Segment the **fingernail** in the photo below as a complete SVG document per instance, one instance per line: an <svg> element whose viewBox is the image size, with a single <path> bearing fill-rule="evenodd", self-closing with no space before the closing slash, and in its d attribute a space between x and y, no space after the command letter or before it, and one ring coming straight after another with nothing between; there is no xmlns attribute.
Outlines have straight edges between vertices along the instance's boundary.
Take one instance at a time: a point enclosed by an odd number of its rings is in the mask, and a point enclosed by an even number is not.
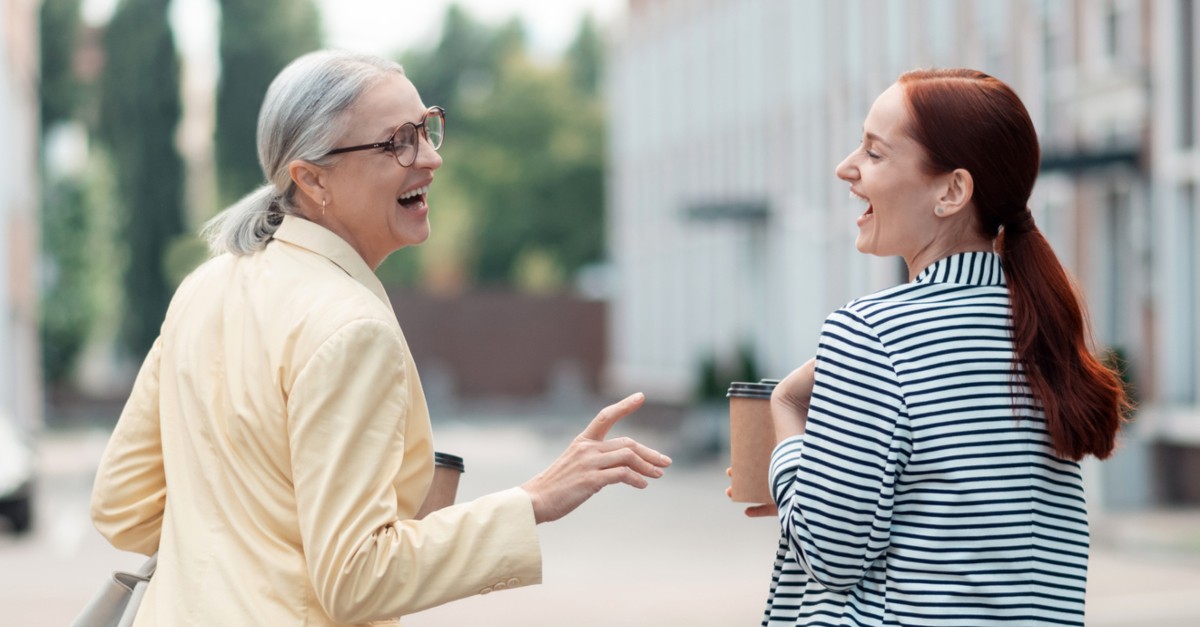
<svg viewBox="0 0 1200 627"><path fill-rule="evenodd" d="M672 462L671 458L665 455L660 453L660 457L661 457L663 462L668 465L672 463Z"/></svg>
<svg viewBox="0 0 1200 627"><path fill-rule="evenodd" d="M645 397L643 393L639 392L634 394L632 400L636 402L642 401Z"/></svg>

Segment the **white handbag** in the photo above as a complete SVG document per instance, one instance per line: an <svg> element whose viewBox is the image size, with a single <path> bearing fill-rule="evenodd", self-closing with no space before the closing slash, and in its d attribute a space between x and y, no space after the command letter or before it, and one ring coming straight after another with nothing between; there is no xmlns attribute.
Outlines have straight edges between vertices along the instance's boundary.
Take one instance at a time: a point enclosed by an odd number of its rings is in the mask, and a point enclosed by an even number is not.
<svg viewBox="0 0 1200 627"><path fill-rule="evenodd" d="M150 557L136 572L115 571L110 578L72 623L72 627L131 627L150 580L156 570L157 554Z"/></svg>

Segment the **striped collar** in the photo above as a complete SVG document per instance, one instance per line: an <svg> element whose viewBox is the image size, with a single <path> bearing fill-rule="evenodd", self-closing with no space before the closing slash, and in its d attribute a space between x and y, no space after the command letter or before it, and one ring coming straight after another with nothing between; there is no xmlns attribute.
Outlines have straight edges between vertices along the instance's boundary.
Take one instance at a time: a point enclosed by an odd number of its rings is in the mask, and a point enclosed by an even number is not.
<svg viewBox="0 0 1200 627"><path fill-rule="evenodd" d="M274 239L300 247L327 258L347 274L368 289L391 309L391 304L386 292L378 278L353 247L338 235L319 225L306 219L285 214L282 222L274 234Z"/></svg>
<svg viewBox="0 0 1200 627"><path fill-rule="evenodd" d="M933 263L918 274L912 283L948 283L987 286L1005 286L1006 284L999 255L991 252L964 252L947 257Z"/></svg>

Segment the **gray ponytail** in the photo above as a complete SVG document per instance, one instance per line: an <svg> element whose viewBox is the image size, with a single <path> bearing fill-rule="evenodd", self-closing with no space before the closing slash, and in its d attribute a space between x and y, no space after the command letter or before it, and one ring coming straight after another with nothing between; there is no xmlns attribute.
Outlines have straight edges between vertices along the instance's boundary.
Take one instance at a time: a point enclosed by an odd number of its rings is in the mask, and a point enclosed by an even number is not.
<svg viewBox="0 0 1200 627"><path fill-rule="evenodd" d="M281 71L268 88L259 114L257 140L260 165L268 182L245 196L206 223L200 232L214 254L228 252L237 255L251 254L264 248L273 236L285 214L303 217L294 199L296 189L287 165L297 159L323 166L328 165L335 157L325 157L346 130L345 112L351 108L362 94L384 77L393 73L404 74L401 66L391 61L368 55L333 50L310 53L296 59Z"/></svg>

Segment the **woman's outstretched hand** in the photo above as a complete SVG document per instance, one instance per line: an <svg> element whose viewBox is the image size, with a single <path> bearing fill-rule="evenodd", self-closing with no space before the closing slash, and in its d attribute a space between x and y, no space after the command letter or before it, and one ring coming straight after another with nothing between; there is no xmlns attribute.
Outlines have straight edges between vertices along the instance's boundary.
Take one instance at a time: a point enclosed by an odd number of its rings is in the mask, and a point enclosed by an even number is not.
<svg viewBox="0 0 1200 627"><path fill-rule="evenodd" d="M670 458L627 437L604 439L616 423L642 406L645 399L643 394L637 393L603 409L561 455L545 470L520 486L530 495L537 523L554 521L568 514L603 488L614 483L623 483L641 489L648 485L647 478L657 478L663 476L663 469L671 464Z"/></svg>

